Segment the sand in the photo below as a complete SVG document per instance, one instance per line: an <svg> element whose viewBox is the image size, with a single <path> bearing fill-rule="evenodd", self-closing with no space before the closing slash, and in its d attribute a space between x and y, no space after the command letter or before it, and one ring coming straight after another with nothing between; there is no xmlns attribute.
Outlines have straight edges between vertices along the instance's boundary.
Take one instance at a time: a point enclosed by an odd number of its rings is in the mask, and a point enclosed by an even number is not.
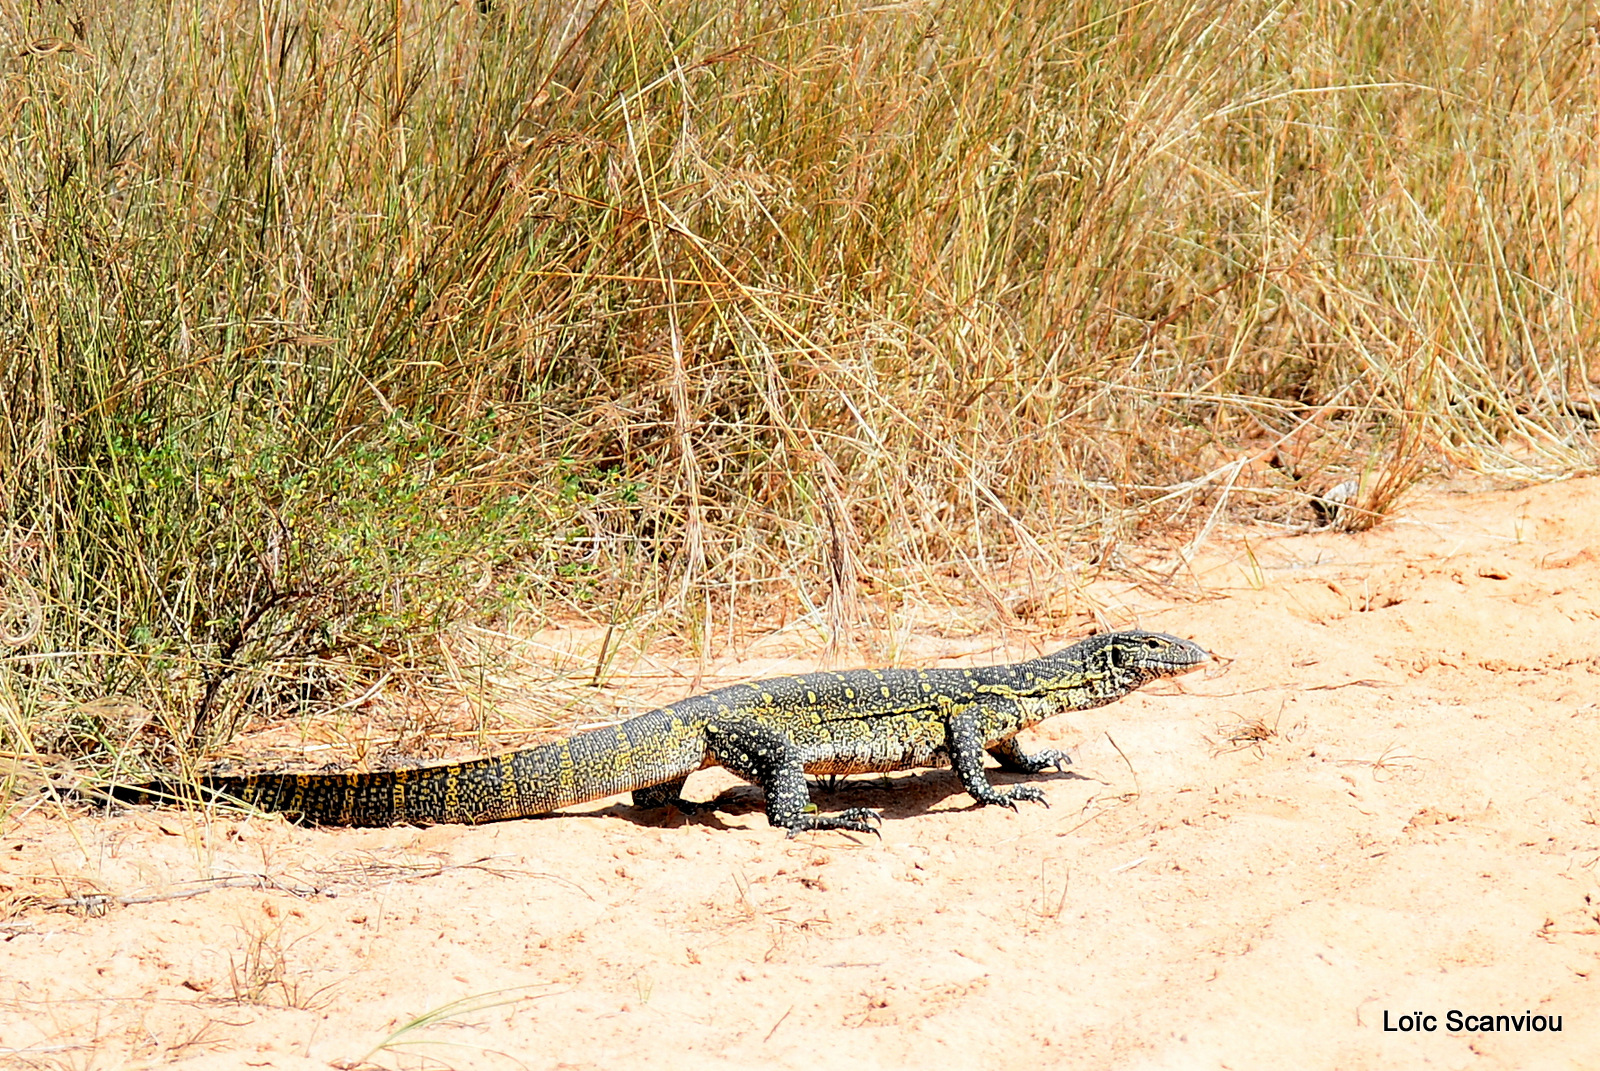
<svg viewBox="0 0 1600 1071"><path fill-rule="evenodd" d="M299 829L275 819L132 809L107 817L48 806L15 809L0 835L0 893L13 907L0 926L0 1063L37 1068L587 1068L660 1067L1325 1068L1600 1067L1600 479L1506 490L1427 489L1367 534L1219 526L1182 582L1164 587L1103 580L1094 592L1115 619L1195 638L1219 657L1207 670L1038 727L1033 739L1073 751L1071 772L1037 777L1052 807L974 809L949 770L855 779L820 805L881 807L883 839L825 832L787 841L757 809L688 820L601 800L552 817L473 828ZM955 666L1030 656L1085 630L1014 620L1001 635L912 637L903 664ZM1460 1029L1451 1014L1559 1018L1560 1031ZM755 655L719 662L705 686L774 672L775 662ZM118 898L75 912L45 901L91 890ZM724 771L705 771L689 787L701 799L736 783ZM808 668L802 651L776 670Z"/></svg>

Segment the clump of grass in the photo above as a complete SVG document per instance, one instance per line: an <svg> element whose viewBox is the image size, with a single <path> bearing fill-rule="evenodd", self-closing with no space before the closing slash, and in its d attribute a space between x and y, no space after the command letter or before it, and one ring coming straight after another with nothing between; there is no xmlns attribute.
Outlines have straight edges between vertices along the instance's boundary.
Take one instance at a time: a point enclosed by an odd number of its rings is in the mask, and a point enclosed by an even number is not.
<svg viewBox="0 0 1600 1071"><path fill-rule="evenodd" d="M1281 708L1277 715L1269 722L1261 715L1243 719L1234 725L1218 727L1220 740L1212 741L1216 754L1244 750L1254 751L1259 759L1263 754L1264 746L1280 737L1279 725L1282 714Z"/></svg>
<svg viewBox="0 0 1600 1071"><path fill-rule="evenodd" d="M1306 472L1384 466L1358 516L1380 517L1416 475L1437 464L1538 477L1592 464L1600 208L1593 31L1569 4L1296 6L1203 0L1108 9L1089 0L951 4L505 3L435 7L357 0L300 6L264 1L78 15L65 6L4 5L17 39L0 76L0 192L10 224L0 236L0 591L40 603L39 628L2 657L19 709L0 748L26 754L35 711L111 696L147 704L157 747L193 755L257 720L347 702L384 672L432 665L436 629L459 616L651 606L704 645L728 602L800 598L846 629L861 615L858 582L981 571L1019 551L1060 572L1080 546L1104 552L1143 523L1211 509L1220 490L1201 479L1242 444L1295 436Z"/></svg>
<svg viewBox="0 0 1600 1071"><path fill-rule="evenodd" d="M236 961L233 952L228 953L228 970L231 999L238 1004L274 1005L312 1010L327 998L331 985L311 990L306 988L303 974L291 965L289 953L300 938L287 940L283 921L254 920L242 927L243 946Z"/></svg>

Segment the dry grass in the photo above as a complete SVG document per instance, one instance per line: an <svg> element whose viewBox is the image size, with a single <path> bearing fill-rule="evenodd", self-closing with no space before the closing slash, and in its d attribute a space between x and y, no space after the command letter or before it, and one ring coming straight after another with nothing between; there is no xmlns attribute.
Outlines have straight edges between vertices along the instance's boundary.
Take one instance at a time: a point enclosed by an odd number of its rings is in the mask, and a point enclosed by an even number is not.
<svg viewBox="0 0 1600 1071"><path fill-rule="evenodd" d="M1230 726L1217 726L1217 737L1208 737L1215 755L1234 751L1251 750L1260 758L1264 752L1264 745L1280 738L1279 726L1282 716L1282 708L1270 721L1260 715L1242 720Z"/></svg>
<svg viewBox="0 0 1600 1071"><path fill-rule="evenodd" d="M1090 549L1100 562L1146 521L1214 519L1219 496L1250 483L1252 502L1298 509L1345 478L1361 480L1348 525L1380 518L1418 475L1436 465L1538 478L1593 464L1600 232L1596 29L1581 6L1544 2L1487 5L1051 2L881 5L494 1L492 9L346 0L308 6L228 0L182 9L136 3L113 16L7 1L0 123L12 148L0 165L0 600L3 750L32 755L47 714L118 696L154 712L142 746L193 756L260 718L340 707L382 677L446 670L433 635L462 614L512 622L572 610L625 627L677 628L704 647L737 620L793 600L841 633L907 594L1021 555L1057 584ZM110 730L80 752L125 748Z"/></svg>

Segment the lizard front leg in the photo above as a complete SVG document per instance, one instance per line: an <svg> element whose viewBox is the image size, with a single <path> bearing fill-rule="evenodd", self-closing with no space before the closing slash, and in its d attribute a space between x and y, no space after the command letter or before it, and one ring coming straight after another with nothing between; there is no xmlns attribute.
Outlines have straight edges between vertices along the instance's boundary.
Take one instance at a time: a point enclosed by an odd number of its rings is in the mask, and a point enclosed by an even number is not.
<svg viewBox="0 0 1600 1071"><path fill-rule="evenodd" d="M853 808L831 815L819 815L811 803L800 756L789 740L779 732L750 720L720 720L705 727L708 749L719 764L763 789L767 802L767 815L771 825L787 829L790 838L807 829L837 829L877 833L871 822L882 820L877 812L864 808Z"/></svg>
<svg viewBox="0 0 1600 1071"><path fill-rule="evenodd" d="M979 804L1007 806L1015 810L1018 801L1031 801L1049 805L1044 793L1034 786L1019 785L1006 792L997 791L989 782L983 763L985 736L980 728L974 707L969 706L947 714L945 720L946 746L952 765L966 790Z"/></svg>
<svg viewBox="0 0 1600 1071"><path fill-rule="evenodd" d="M1029 774L1037 774L1051 768L1061 771L1073 763L1071 757L1065 752L1055 749L1048 749L1033 753L1023 751L1014 736L986 749L988 753L996 759L1002 768L1010 772Z"/></svg>

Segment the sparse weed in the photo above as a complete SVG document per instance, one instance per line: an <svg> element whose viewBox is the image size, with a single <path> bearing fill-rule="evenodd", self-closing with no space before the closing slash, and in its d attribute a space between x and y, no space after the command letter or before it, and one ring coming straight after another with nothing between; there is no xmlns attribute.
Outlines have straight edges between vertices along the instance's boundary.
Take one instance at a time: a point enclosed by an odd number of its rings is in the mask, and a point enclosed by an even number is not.
<svg viewBox="0 0 1600 1071"><path fill-rule="evenodd" d="M1270 723L1262 716L1257 716L1227 727L1219 727L1220 741L1213 741L1214 752L1218 754L1232 751L1253 750L1259 758L1262 754L1263 745L1279 737L1279 724L1282 715L1281 711Z"/></svg>
<svg viewBox="0 0 1600 1071"><path fill-rule="evenodd" d="M465 1018L491 1009L512 1005L547 994L526 994L527 986L505 989L461 998L419 1015L401 1024L354 1064L363 1067L375 1056L381 1052L428 1045L456 1045L456 1047L477 1048L428 1038L411 1036L436 1027L450 1025L460 1026ZM525 993L520 996L506 996L514 993Z"/></svg>
<svg viewBox="0 0 1600 1071"><path fill-rule="evenodd" d="M285 919L256 920L245 926L242 932L244 943L237 956L230 951L228 955L229 980L233 1002L241 1004L269 1004L312 1010L326 997L331 986L308 989L301 971L290 963L290 951L300 939L288 940L285 931Z"/></svg>

